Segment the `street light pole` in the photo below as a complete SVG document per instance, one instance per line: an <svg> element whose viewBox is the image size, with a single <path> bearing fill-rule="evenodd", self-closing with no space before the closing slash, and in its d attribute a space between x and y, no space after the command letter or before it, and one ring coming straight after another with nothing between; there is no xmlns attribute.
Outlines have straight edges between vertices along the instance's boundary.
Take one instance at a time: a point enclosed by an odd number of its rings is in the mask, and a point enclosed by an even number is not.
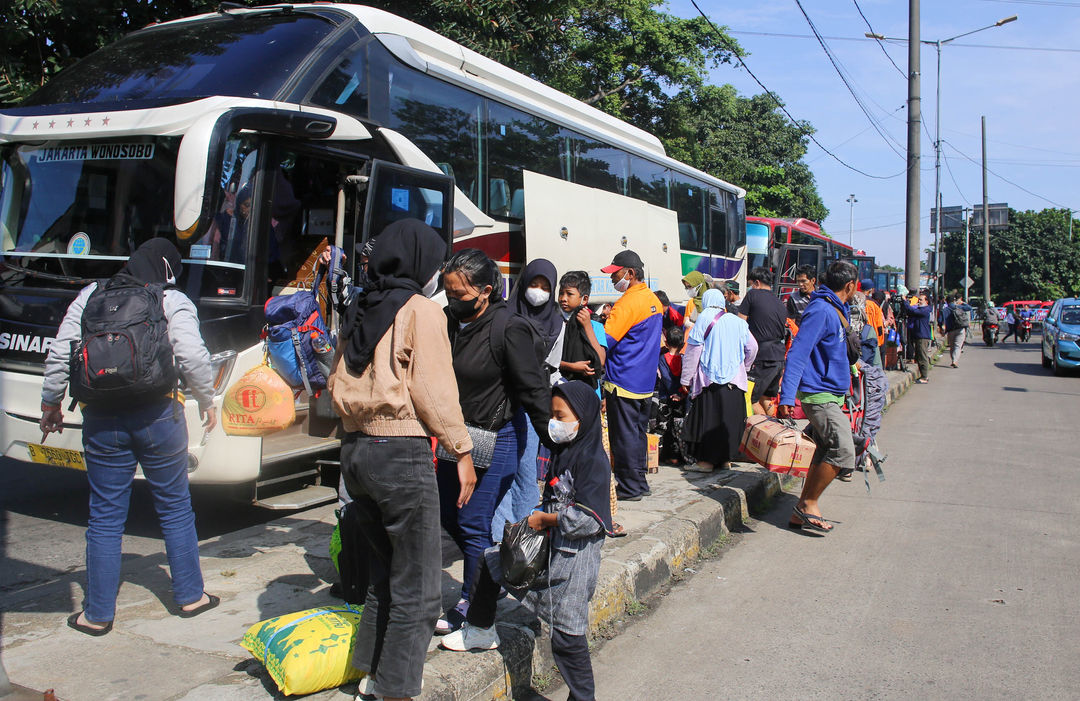
<svg viewBox="0 0 1080 701"><path fill-rule="evenodd" d="M849 204L849 246L853 247L853 205L858 201L852 192L846 200Z"/></svg>
<svg viewBox="0 0 1080 701"><path fill-rule="evenodd" d="M963 294L964 304L968 303L969 293L969 287L967 284L970 270L969 265L969 230L968 209L965 207L962 211L962 215L964 219L965 248L964 263L964 278L961 284L963 288Z"/></svg>

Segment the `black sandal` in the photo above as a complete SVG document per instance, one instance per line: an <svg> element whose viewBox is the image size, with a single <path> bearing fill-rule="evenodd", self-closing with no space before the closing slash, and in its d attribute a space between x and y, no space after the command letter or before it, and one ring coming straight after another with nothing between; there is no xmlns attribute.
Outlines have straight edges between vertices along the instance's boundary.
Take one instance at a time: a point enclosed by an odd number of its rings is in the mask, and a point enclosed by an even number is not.
<svg viewBox="0 0 1080 701"><path fill-rule="evenodd" d="M793 514L801 520L801 523L793 523L789 520L788 527L794 529L808 529L825 534L831 532L832 528L827 528L822 525L813 522L812 519L818 521L822 524L832 523L829 520L819 516L808 514L802 511L797 506L793 508Z"/></svg>
<svg viewBox="0 0 1080 701"><path fill-rule="evenodd" d="M176 614L179 618L191 618L212 609L216 608L220 603L220 598L214 595L207 594L209 602L195 609L189 610L185 610L181 607Z"/></svg>
<svg viewBox="0 0 1080 701"><path fill-rule="evenodd" d="M100 637L105 635L111 631L113 624L111 620L103 628L95 628L79 623L78 618L84 613L80 611L73 614L67 619L67 623L68 627L85 634L95 637Z"/></svg>

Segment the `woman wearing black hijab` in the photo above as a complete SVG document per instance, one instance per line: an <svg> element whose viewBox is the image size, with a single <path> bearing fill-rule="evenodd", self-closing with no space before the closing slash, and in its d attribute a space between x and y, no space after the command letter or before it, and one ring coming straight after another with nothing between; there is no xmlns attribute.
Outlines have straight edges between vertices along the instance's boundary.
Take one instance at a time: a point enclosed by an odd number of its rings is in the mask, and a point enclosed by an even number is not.
<svg viewBox="0 0 1080 701"><path fill-rule="evenodd" d="M123 533L136 465L141 466L160 520L169 563L177 616L188 618L215 607L220 599L204 592L195 525L188 484L188 429L175 392L142 399L133 397L130 405L102 407L90 402L82 408L82 443L90 490L87 542L87 582L85 610L69 617L67 625L88 635L101 636L111 631L120 579ZM108 284L132 289L151 284L165 286L162 301L172 354L185 379L189 393L197 400L207 434L216 426L210 357L202 338L196 308L188 297L173 287L182 268L179 250L167 239L153 239L140 246ZM72 347L81 341L83 312L99 284L93 283L82 290L69 307L47 355L42 395L42 441L52 432L62 432L64 422L61 406L67 389Z"/></svg>
<svg viewBox="0 0 1080 701"><path fill-rule="evenodd" d="M588 642L588 605L596 586L604 537L612 531L609 496L611 469L602 445L599 398L593 388L578 380L554 386L552 393L552 416L548 431L554 444L549 481L545 488L543 510L534 512L529 518L530 528L550 531L550 561L547 577L543 577L530 589L520 591L502 584L551 627L553 657L569 688L571 699L593 700L595 692ZM495 648L499 643L494 623L501 576L498 548L490 548L480 562L466 624L460 630L441 639L443 648L458 651Z"/></svg>
<svg viewBox="0 0 1080 701"><path fill-rule="evenodd" d="M369 281L347 308L334 371L327 382L333 402L347 432L341 447L341 470L366 541L370 587L354 648L353 666L367 673L364 691L387 699L419 696L427 647L441 610L441 577L440 500L429 436L435 436L445 450L458 460L447 467L460 487L454 495L458 509L469 503L476 480L471 455L472 444L461 412L444 312L430 297L437 289L447 243L430 227L416 219L396 221L381 232L368 263Z"/></svg>
<svg viewBox="0 0 1080 701"><path fill-rule="evenodd" d="M565 324L556 296L558 276L555 266L547 259L535 259L525 266L507 301L508 307L530 321L543 345L544 368L550 376L558 370L563 354L563 336ZM497 506L492 522L492 536L495 541L501 540L504 524L516 522L528 515L539 501L538 480L544 479L538 468L539 436L522 414L520 421L527 431L513 484Z"/></svg>

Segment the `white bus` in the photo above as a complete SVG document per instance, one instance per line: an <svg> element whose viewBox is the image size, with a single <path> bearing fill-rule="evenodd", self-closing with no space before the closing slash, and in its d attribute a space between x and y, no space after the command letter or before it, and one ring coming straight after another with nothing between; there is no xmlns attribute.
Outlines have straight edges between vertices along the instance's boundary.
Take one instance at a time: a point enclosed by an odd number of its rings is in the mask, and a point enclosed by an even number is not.
<svg viewBox="0 0 1080 701"><path fill-rule="evenodd" d="M694 268L718 278L745 280L745 191L666 157L659 139L392 14L358 5L313 4L231 9L151 26L127 36L63 71L18 107L0 110L0 452L25 462L42 436L37 428L42 362L68 303L87 281L111 276L142 241L166 236L178 244L186 260L180 287L198 304L205 338L215 358L217 396L261 359L262 304L291 281L304 278L313 252L324 239L351 251L395 218L420 217L445 235L450 249L478 247L497 260L508 278L534 257L551 258L560 272L581 268L593 274L594 302L615 298L611 282L598 270L626 247L642 255L650 284L683 298L680 277ZM263 505L289 509L333 496L327 486L268 500L266 490L274 483L317 473L316 461L335 457L340 426L302 396L293 428L263 439L202 434L194 402L187 403L192 483L250 485ZM65 432L49 438L50 447L79 451L81 418L77 410L67 413ZM75 464L79 456L58 451L45 458L35 449L35 458Z"/></svg>

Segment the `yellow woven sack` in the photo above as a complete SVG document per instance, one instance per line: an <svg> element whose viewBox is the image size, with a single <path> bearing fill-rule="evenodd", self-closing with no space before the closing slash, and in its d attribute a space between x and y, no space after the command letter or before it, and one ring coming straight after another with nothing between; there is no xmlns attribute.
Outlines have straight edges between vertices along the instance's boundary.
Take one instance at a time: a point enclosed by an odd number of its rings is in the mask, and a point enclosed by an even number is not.
<svg viewBox="0 0 1080 701"><path fill-rule="evenodd" d="M753 392L755 383L751 380L748 380L747 385L747 389L745 393L745 398L747 415L748 417L753 415L753 405L751 401L751 397Z"/></svg>
<svg viewBox="0 0 1080 701"><path fill-rule="evenodd" d="M361 616L362 606L354 607L343 604L339 606L320 607L272 618L254 625L245 633L240 644L263 664L281 692L287 695L311 694L358 680L365 674L351 665L356 632Z"/></svg>
<svg viewBox="0 0 1080 701"><path fill-rule="evenodd" d="M293 423L296 417L293 391L278 374L264 362L246 373L225 392L222 410L222 423L225 434L241 436L263 436L285 429Z"/></svg>

